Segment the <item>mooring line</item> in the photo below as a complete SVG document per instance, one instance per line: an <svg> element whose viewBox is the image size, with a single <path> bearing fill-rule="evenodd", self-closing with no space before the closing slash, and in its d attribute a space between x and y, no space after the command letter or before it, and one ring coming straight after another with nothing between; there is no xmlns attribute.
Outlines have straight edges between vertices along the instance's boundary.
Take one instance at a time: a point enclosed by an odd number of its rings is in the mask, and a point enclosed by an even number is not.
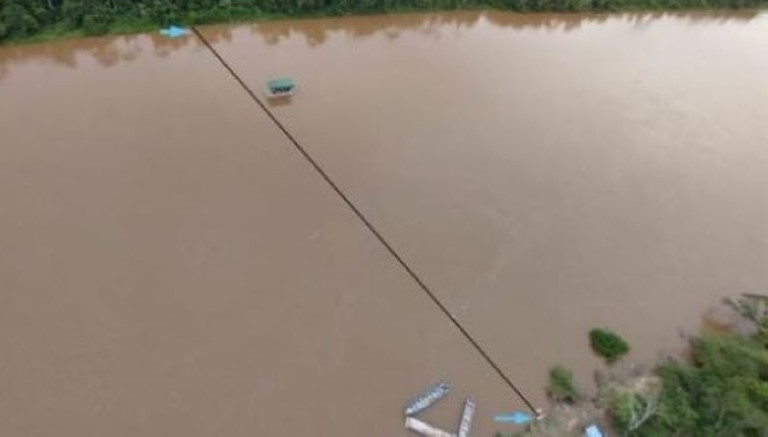
<svg viewBox="0 0 768 437"><path fill-rule="evenodd" d="M276 117L272 112L200 32L197 27L191 26L192 31L252 99L266 114L291 142L295 148L312 166L317 172L353 212L359 219L417 284L429 298L460 332L465 338L495 371L502 380L507 384L532 412L537 413L536 409L532 403L502 370L484 349L462 325L439 299L435 294L398 253L393 247L319 164Z"/></svg>

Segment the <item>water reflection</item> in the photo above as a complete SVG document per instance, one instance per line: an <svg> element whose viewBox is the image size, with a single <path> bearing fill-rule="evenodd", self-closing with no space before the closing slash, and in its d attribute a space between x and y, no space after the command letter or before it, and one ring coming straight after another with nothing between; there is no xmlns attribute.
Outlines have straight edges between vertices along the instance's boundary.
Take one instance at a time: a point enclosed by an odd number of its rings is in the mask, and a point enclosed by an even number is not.
<svg viewBox="0 0 768 437"><path fill-rule="evenodd" d="M23 45L0 47L0 80L4 79L11 68L33 62L51 62L61 66L72 68L77 67L79 62L92 61L105 68L109 68L123 62L129 62L148 54L163 58L182 48L193 45L202 47L199 41L192 35L180 38L170 39L157 34L140 34L138 35L115 36ZM212 37L213 42L230 37L226 32Z"/></svg>
<svg viewBox="0 0 768 437"><path fill-rule="evenodd" d="M672 19L693 25L706 24L722 24L730 22L746 22L755 18L760 13L754 9L750 11L706 11L684 12L640 12L617 14L539 14L529 15L494 13L485 14L485 18L491 23L500 27L510 27L514 29L525 30L529 29L538 30L555 30L570 31L578 29L585 25L594 24L602 24L609 20L626 23L635 26L641 26L651 22L666 19Z"/></svg>
<svg viewBox="0 0 768 437"><path fill-rule="evenodd" d="M322 45L332 33L339 33L354 39L361 39L380 34L391 40L396 40L403 32L413 32L430 35L449 26L457 28L470 28L476 24L484 14L477 12L459 12L455 13L431 14L411 14L365 17L344 17L308 20L280 21L257 24L250 27L253 33L260 36L267 44L275 45L295 34L301 35L309 46L313 47ZM215 34L226 29L217 27Z"/></svg>
<svg viewBox="0 0 768 437"><path fill-rule="evenodd" d="M582 14L523 14L504 12L462 12L431 14L414 14L367 17L347 17L307 20L280 21L251 25L250 29L253 34L260 36L266 44L275 45L296 35L301 36L309 47L321 46L331 34L338 33L351 39L360 39L382 34L387 39L394 40L407 31L427 35L435 35L449 28L458 30L471 28L483 20L497 27L518 30L572 31L590 24L600 24L610 20L629 23L634 26L643 26L653 21L667 18L681 20L688 24L720 24L729 22L750 21L758 15L759 11L705 11L703 12L670 13ZM229 27L215 26L207 35L229 34Z"/></svg>
<svg viewBox="0 0 768 437"><path fill-rule="evenodd" d="M426 35L439 35L442 31L469 29L483 21L497 27L521 30L572 31L586 25L603 23L609 20L628 23L634 26L642 27L652 22L666 18L680 20L692 25L749 21L760 15L758 11L714 11L710 12L599 14L522 14L502 12L461 12L426 14L412 14L289 20L261 23L248 26L251 33L258 36L268 45L277 45L297 35L301 37L309 47L315 47L324 44L332 34L337 33L357 40L379 35L389 40L397 40L403 33L410 32ZM164 57L190 44L201 45L193 35L176 39L169 39L156 34L137 35L82 39L78 40L5 47L0 48L0 81L6 76L10 67L16 64L42 61L75 68L80 59L90 59L107 68L122 62L133 61L150 49L153 56ZM207 28L206 34L213 43L232 40L232 26L219 25Z"/></svg>

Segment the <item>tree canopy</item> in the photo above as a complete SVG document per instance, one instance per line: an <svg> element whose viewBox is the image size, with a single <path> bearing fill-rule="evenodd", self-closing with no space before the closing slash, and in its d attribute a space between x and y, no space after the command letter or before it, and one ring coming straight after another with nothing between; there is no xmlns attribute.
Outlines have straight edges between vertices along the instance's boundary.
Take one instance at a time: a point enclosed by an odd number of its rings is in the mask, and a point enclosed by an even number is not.
<svg viewBox="0 0 768 437"><path fill-rule="evenodd" d="M655 414L631 435L644 436L678 435L715 436L762 436L768 434L768 351L756 342L730 335L720 336L706 336L695 340L693 344L693 359L691 363L672 361L661 364L657 371L663 383L659 407Z"/></svg>
<svg viewBox="0 0 768 437"><path fill-rule="evenodd" d="M214 22L224 22L235 19L251 19L277 16L334 15L370 13L409 10L433 10L471 8L493 8L523 11L602 11L632 9L669 9L692 8L749 8L767 4L768 0L0 0L0 40L29 38L43 34L54 35L72 33L91 35L103 34L113 30L123 30L140 29L171 24L196 24Z"/></svg>

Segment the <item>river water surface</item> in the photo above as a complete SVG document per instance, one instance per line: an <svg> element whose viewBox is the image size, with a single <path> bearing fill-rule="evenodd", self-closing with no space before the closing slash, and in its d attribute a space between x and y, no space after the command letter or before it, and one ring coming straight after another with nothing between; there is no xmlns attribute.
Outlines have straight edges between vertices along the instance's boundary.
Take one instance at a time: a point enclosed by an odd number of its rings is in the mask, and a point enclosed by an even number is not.
<svg viewBox="0 0 768 437"><path fill-rule="evenodd" d="M454 428L463 394L478 400L478 435L493 434L492 414L525 407L194 36L172 41L144 35L0 48L0 407L0 434L19 436L403 435L400 407L415 391L441 377L453 382L457 392L427 418L445 428ZM259 94L264 81L281 74L295 77L300 87L291 101L271 105L273 112L501 368L535 404L541 404L547 368L559 362L573 368L585 384L599 364L587 349L586 330L603 325L621 332L634 348L629 360L646 363L683 345L680 335L697 331L705 311L723 296L768 289L768 18L763 14L522 15L473 12L292 21L202 28L201 32L249 87Z"/></svg>

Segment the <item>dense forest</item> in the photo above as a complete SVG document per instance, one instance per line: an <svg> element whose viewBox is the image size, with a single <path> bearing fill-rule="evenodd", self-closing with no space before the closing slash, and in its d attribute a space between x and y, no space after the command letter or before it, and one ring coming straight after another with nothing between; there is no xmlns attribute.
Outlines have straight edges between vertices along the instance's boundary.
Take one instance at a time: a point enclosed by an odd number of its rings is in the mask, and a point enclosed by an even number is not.
<svg viewBox="0 0 768 437"><path fill-rule="evenodd" d="M601 11L655 9L750 8L768 4L768 0L0 0L0 41L53 37L61 35L96 35L111 32L131 32L174 23L193 24L278 17L377 13L416 10L434 10L480 8L491 8L521 11Z"/></svg>

